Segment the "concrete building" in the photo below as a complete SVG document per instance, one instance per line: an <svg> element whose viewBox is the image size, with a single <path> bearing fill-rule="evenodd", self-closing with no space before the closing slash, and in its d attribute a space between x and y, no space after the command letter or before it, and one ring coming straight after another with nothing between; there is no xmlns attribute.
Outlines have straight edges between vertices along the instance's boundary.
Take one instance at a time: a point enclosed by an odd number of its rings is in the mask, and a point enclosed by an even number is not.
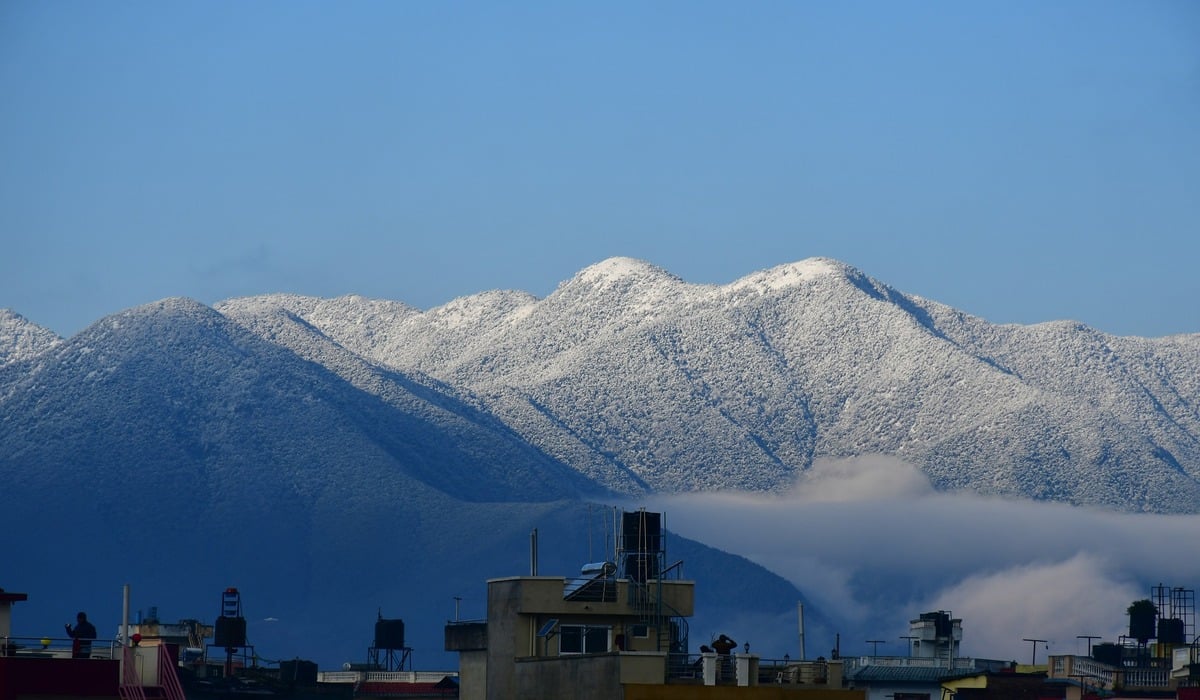
<svg viewBox="0 0 1200 700"><path fill-rule="evenodd" d="M445 627L445 649L459 652L460 697L466 700L506 700L510 698L559 698L575 700L623 700L757 698L802 697L808 700L865 700L862 692L842 690L841 662L797 661L764 662L756 655L725 648L694 654L689 651L688 618L693 615L695 582L678 577L679 563L665 567L658 513L624 513L615 562L587 564L577 578L536 576L536 535L531 548L531 575L488 580L487 620L451 622Z"/></svg>

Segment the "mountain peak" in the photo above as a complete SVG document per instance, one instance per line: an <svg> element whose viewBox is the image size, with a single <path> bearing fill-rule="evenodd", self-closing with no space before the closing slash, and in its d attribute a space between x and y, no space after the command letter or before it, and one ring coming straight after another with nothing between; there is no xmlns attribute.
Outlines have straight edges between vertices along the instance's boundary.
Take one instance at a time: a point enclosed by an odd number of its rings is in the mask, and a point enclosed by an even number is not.
<svg viewBox="0 0 1200 700"><path fill-rule="evenodd" d="M832 258L822 257L814 257L795 262L781 265L753 273L731 283L728 287L735 290L754 289L762 292L777 291L797 286L822 277L851 277L860 274L855 268Z"/></svg>
<svg viewBox="0 0 1200 700"><path fill-rule="evenodd" d="M61 339L52 331L30 321L16 312L6 308L0 308L0 365L19 360L38 353L58 343Z"/></svg>
<svg viewBox="0 0 1200 700"><path fill-rule="evenodd" d="M611 284L623 281L643 279L660 279L666 281L677 282L681 280L664 269L639 259L618 256L606 259L585 268L575 275L573 281L586 282L596 284Z"/></svg>

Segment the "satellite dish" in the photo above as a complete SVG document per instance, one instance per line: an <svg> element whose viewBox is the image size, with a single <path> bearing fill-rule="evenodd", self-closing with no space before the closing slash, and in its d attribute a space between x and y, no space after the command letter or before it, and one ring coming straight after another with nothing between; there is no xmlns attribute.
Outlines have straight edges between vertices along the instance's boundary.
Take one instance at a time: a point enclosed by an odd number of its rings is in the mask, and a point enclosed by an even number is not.
<svg viewBox="0 0 1200 700"><path fill-rule="evenodd" d="M351 669L351 663L349 662L345 662L342 666L343 670L348 671L352 670Z"/></svg>
<svg viewBox="0 0 1200 700"><path fill-rule="evenodd" d="M559 621L557 618L551 618L540 628L537 634L537 637L544 637L548 638L551 636L554 629L557 625Z"/></svg>

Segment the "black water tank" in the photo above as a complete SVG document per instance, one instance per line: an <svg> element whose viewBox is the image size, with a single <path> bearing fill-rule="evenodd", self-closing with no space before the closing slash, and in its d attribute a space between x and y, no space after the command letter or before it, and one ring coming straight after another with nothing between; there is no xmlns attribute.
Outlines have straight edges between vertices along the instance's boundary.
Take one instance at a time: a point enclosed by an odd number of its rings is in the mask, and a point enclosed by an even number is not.
<svg viewBox="0 0 1200 700"><path fill-rule="evenodd" d="M935 635L938 638L948 638L952 635L953 628L949 613L942 611L934 612L922 613L919 618L924 621L934 621Z"/></svg>
<svg viewBox="0 0 1200 700"><path fill-rule="evenodd" d="M651 554L645 554L633 553L626 555L625 566L625 577L630 580L640 582L644 582L658 577L659 573L656 566L657 560L656 556Z"/></svg>
<svg viewBox="0 0 1200 700"><path fill-rule="evenodd" d="M281 681L309 685L316 684L318 676L318 667L316 663L307 660L295 659L297 660L283 661L279 662Z"/></svg>
<svg viewBox="0 0 1200 700"><path fill-rule="evenodd" d="M1155 637L1155 621L1157 614L1155 606L1148 601L1139 601L1130 606L1129 613L1129 632L1128 636L1141 642Z"/></svg>
<svg viewBox="0 0 1200 700"><path fill-rule="evenodd" d="M219 647L232 648L246 647L246 619L241 617L228 617L222 616L217 618L214 633L214 645Z"/></svg>
<svg viewBox="0 0 1200 700"><path fill-rule="evenodd" d="M1092 657L1098 662L1118 667L1122 666L1122 648L1118 644L1108 642L1096 644L1092 648Z"/></svg>
<svg viewBox="0 0 1200 700"><path fill-rule="evenodd" d="M374 648L381 649L401 650L405 648L404 629L403 619L381 619L376 621L375 630L375 639Z"/></svg>
<svg viewBox="0 0 1200 700"><path fill-rule="evenodd" d="M623 512L622 529L625 550L631 552L635 551L656 552L661 549L661 514L654 512L640 511L636 512Z"/></svg>
<svg viewBox="0 0 1200 700"><path fill-rule="evenodd" d="M1158 633L1157 638L1158 642L1166 644L1181 645L1185 643L1184 624L1182 619L1172 618L1160 618L1158 622Z"/></svg>

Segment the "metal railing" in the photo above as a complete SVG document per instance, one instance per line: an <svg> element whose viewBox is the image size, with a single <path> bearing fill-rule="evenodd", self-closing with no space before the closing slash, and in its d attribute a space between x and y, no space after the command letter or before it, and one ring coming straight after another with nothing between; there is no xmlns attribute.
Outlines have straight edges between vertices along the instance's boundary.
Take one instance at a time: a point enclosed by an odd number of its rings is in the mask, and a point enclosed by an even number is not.
<svg viewBox="0 0 1200 700"><path fill-rule="evenodd" d="M670 653L667 659L667 681L674 680L703 679L703 654L677 653ZM728 684L736 681L736 670L733 655L716 656L717 683Z"/></svg>
<svg viewBox="0 0 1200 700"><path fill-rule="evenodd" d="M24 656L46 658L72 658L75 642L74 638L48 637L26 637L6 636L0 638L0 656ZM118 658L113 649L121 647L115 640L88 640L90 648L88 655L80 658L109 659Z"/></svg>
<svg viewBox="0 0 1200 700"><path fill-rule="evenodd" d="M178 674L176 662L168 652L167 646L160 644L158 649L159 683L165 690L168 700L186 700Z"/></svg>
<svg viewBox="0 0 1200 700"><path fill-rule="evenodd" d="M122 678L119 688L120 697L124 700L145 700L146 696L142 683L141 673L137 667L138 656L133 648L122 646Z"/></svg>

